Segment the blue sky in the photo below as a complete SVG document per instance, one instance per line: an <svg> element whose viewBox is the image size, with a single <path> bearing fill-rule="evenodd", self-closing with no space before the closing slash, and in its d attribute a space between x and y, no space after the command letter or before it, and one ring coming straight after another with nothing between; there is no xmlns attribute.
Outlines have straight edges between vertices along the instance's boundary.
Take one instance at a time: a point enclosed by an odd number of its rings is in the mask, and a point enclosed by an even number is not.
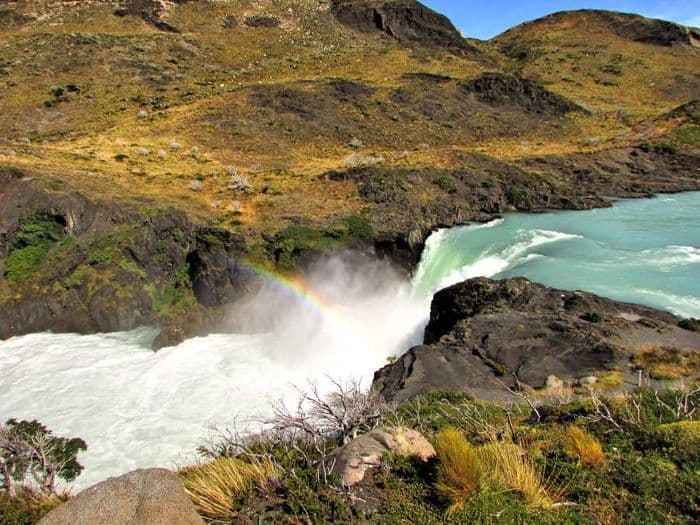
<svg viewBox="0 0 700 525"><path fill-rule="evenodd" d="M448 16L459 29L468 37L488 39L519 23L537 18L556 11L586 8L606 9L641 14L645 16L676 21L685 25L700 27L700 0L587 0L582 1L570 0L560 0L554 1L540 0L420 0L426 5Z"/></svg>

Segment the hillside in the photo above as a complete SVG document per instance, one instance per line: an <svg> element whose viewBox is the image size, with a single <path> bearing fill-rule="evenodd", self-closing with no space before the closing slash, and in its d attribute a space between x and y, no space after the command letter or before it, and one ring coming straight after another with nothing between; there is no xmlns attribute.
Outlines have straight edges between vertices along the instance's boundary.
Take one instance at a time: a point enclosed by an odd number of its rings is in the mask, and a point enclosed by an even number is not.
<svg viewBox="0 0 700 525"><path fill-rule="evenodd" d="M292 272L317 252L351 244L389 257L408 268L415 264L430 229L493 216L509 209L578 208L605 205L611 195L630 196L698 188L698 112L700 57L696 33L674 25L606 12L561 13L513 29L489 42L462 39L447 19L413 1L155 1L4 1L0 7L0 94L3 110L0 116L0 204L0 337L48 328L83 331L131 328L142 323L165 324L187 311L191 321L180 320L173 333L191 332L213 314L211 308L230 304L257 284L246 263Z"/></svg>

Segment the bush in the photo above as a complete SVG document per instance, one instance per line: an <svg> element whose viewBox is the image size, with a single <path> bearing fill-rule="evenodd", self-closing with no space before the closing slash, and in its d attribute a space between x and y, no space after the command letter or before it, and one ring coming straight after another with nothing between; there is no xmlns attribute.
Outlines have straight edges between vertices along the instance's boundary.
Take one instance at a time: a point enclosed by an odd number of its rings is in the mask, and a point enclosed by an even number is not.
<svg viewBox="0 0 700 525"><path fill-rule="evenodd" d="M581 464L595 468L603 467L606 463L607 459L601 444L595 437L579 427L572 426L567 429L566 438L566 442L569 453L578 459Z"/></svg>
<svg viewBox="0 0 700 525"><path fill-rule="evenodd" d="M588 322L595 323L599 323L603 322L604 318L602 314L600 312L594 311L593 312L589 312L585 314L584 313L583 319Z"/></svg>
<svg viewBox="0 0 700 525"><path fill-rule="evenodd" d="M685 319L681 320L678 324L683 329L696 332L700 332L700 319L692 318L688 318L690 319Z"/></svg>
<svg viewBox="0 0 700 525"><path fill-rule="evenodd" d="M247 462L240 459L229 457L220 457L209 463L185 468L179 471L178 475L199 514L212 520L232 518L235 503L256 486L264 486L276 476L276 468L268 458Z"/></svg>
<svg viewBox="0 0 700 525"><path fill-rule="evenodd" d="M364 217L356 215L352 215L345 218L343 222L345 223L346 233L347 237L352 238L359 238L364 239L373 237L375 233L374 229L370 221Z"/></svg>
<svg viewBox="0 0 700 525"><path fill-rule="evenodd" d="M62 228L60 224L48 217L36 216L25 220L21 224L6 260L4 275L8 281L15 282L27 279L41 264L53 244L61 238Z"/></svg>
<svg viewBox="0 0 700 525"><path fill-rule="evenodd" d="M57 482L59 478L69 482L75 480L84 468L77 460L77 454L88 447L81 438L66 438L54 436L51 430L36 420L31 421L10 419L0 429L0 488L4 489L9 498L13 498L23 490L35 488L46 495L57 495Z"/></svg>
<svg viewBox="0 0 700 525"><path fill-rule="evenodd" d="M700 354L696 352L685 353L675 348L659 347L652 345L643 345L637 351L634 361L636 367L647 372L652 379L665 380L672 380L687 377L697 372L700 368Z"/></svg>
<svg viewBox="0 0 700 525"><path fill-rule="evenodd" d="M445 175L437 176L432 182L444 191L450 194L453 194L457 192L457 187L454 181Z"/></svg>
<svg viewBox="0 0 700 525"><path fill-rule="evenodd" d="M10 498L7 493L0 492L0 524L5 525L32 525L36 523L44 516L53 509L65 501L65 497L53 496L47 496L37 492L27 489L23 489L14 498Z"/></svg>
<svg viewBox="0 0 700 525"><path fill-rule="evenodd" d="M456 428L446 428L436 436L435 447L439 461L437 482L436 486L438 493L449 501L450 505L447 511L448 515L463 510L468 500L479 490L483 474L478 455L470 444Z"/></svg>

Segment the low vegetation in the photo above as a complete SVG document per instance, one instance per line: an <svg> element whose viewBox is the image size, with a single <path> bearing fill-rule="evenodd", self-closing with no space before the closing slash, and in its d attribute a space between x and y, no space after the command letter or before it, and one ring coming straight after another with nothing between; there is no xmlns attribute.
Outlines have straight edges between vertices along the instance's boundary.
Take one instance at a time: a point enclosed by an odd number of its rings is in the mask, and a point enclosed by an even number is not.
<svg viewBox="0 0 700 525"><path fill-rule="evenodd" d="M231 432L222 434L202 450L211 458L235 458L244 465L252 457L269 459L275 466L275 476L268 472L258 480L274 478L274 482L247 486L245 493L236 492L231 517L267 521L299 520L312 523L351 523L365 520L371 523L587 523L691 523L700 508L699 492L700 438L696 409L700 399L700 387L659 392L646 388L606 399L594 391L577 399L531 401L538 409L539 417L525 404L498 404L474 400L465 394L447 391L422 395L398 406L377 403L354 387L340 392L337 388L329 399L314 390L304 391L299 411L277 408L264 432L246 437ZM330 473L329 454L350 435L339 423L350 413L357 416L352 426L362 432L378 426L404 425L417 429L432 440L438 457L427 463L395 455L386 457L383 467L361 485L347 489Z"/></svg>
<svg viewBox="0 0 700 525"><path fill-rule="evenodd" d="M242 434L231 430L218 431L200 450L205 460L201 464L181 469L178 474L198 511L208 523L268 522L417 524L528 523L557 524L581 523L692 524L700 509L700 423L697 419L700 389L697 385L662 391L644 388L606 399L591 389L590 395L568 400L530 400L540 416L529 405L476 401L463 393L448 391L424 394L398 406L384 403L355 383L336 382L326 395L313 385L299 390L300 398L294 409L277 404L259 432ZM438 456L426 463L410 457L387 455L382 466L360 484L346 489L333 474L332 452L358 435L377 426L411 426L432 440ZM44 483L25 483L10 496L7 480L0 491L0 524L32 523L63 500ZM20 427L44 431L44 427L35 422L14 422L4 427L4 436ZM62 470L69 480L76 470ZM65 445L80 442L55 438Z"/></svg>
<svg viewBox="0 0 700 525"><path fill-rule="evenodd" d="M606 462L606 457L602 445L599 440L585 430L579 427L572 426L567 429L566 436L567 449L571 455L579 460L582 465L597 468L603 467Z"/></svg>
<svg viewBox="0 0 700 525"><path fill-rule="evenodd" d="M670 348L651 345L644 345L637 349L634 363L637 368L646 372L652 379L663 380L678 380L696 374L700 371L700 353L696 352L686 353L674 348Z"/></svg>
<svg viewBox="0 0 700 525"><path fill-rule="evenodd" d="M192 500L198 512L204 517L214 520L232 518L234 514L235 504L253 488L266 486L275 477L276 467L269 458L257 459L246 461L236 458L223 456L206 463L181 469L178 474L188 494Z"/></svg>

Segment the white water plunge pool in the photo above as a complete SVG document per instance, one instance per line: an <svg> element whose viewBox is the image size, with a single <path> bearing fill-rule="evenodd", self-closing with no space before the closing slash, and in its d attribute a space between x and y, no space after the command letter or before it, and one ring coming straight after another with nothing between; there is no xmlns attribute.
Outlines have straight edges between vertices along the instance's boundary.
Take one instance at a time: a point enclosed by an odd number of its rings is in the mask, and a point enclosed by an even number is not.
<svg viewBox="0 0 700 525"><path fill-rule="evenodd" d="M700 317L700 192L624 201L609 209L539 214L509 214L502 220L436 232L429 240L413 282L403 281L382 264L353 269L339 259L326 262L309 280L317 299L274 298L266 292L250 306L250 316L272 315L275 327L267 334L225 334L192 339L154 354L149 348L156 333L148 328L124 333L83 336L68 334L34 334L0 341L0 418L40 419L59 435L84 438L89 449L79 457L86 469L74 486L80 488L138 467L159 466L173 468L196 460L196 448L208 434L207 426L241 424L268 411L271 399L295 399L292 387L314 379L322 385L326 374L336 378L361 378L368 387L374 371L418 341L428 316L430 298L435 290L473 276L503 277L521 275L554 287L586 290L616 299L662 308L682 316Z"/></svg>

